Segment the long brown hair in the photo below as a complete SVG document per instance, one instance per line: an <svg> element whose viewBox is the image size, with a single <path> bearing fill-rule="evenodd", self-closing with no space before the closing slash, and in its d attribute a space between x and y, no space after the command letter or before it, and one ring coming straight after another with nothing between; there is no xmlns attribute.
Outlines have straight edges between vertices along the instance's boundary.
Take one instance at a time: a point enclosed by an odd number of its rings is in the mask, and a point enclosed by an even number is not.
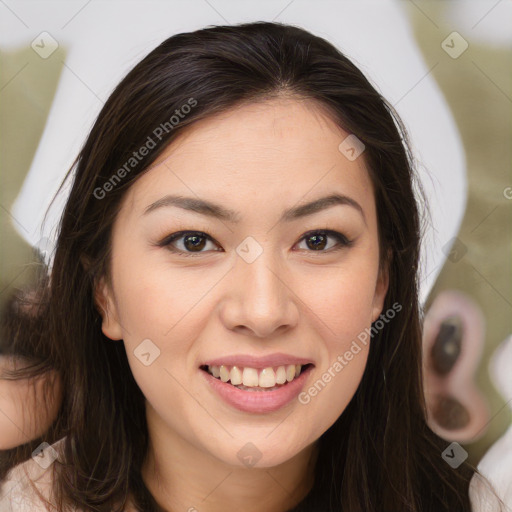
<svg viewBox="0 0 512 512"><path fill-rule="evenodd" d="M125 193L186 126L246 102L260 101L284 94L317 102L339 126L365 143L364 159L374 186L379 228L381 263L389 268L390 283L383 312L398 302L402 307L398 320L388 323L373 337L364 374L354 397L335 423L321 436L313 489L293 511L408 512L470 511L468 486L475 469L465 462L454 470L440 456L448 444L428 429L422 383L421 354L421 313L418 300L418 261L422 220L414 190L420 190L405 128L389 103L375 90L359 69L332 44L302 29L278 23L259 22L230 26L217 26L171 36L150 53L128 73L107 100L67 178L74 180L61 220L51 277L43 292L40 306L43 338L34 357L38 368L56 369L62 378L64 393L60 414L44 439L64 439L64 454L54 486L63 506L67 503L102 512L124 502L132 491L146 511L156 507L142 481L140 470L149 445L143 394L131 374L123 344L110 342L101 332L101 317L94 303L94 287L100 277L109 278L112 227ZM148 153L127 167L127 163L142 146L151 146ZM8 458L11 465L27 457L27 448Z"/></svg>

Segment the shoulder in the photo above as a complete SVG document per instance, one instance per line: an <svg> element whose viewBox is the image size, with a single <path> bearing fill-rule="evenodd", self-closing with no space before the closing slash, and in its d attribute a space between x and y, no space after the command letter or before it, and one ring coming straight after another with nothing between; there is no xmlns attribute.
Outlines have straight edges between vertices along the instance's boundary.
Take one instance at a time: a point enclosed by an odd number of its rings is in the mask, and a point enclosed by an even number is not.
<svg viewBox="0 0 512 512"><path fill-rule="evenodd" d="M478 464L478 469L492 485L496 493L506 505L502 510L512 511L512 425L489 449ZM512 336L509 336L498 348L493 354L489 366L491 379L505 401L512 394L512 380L510 376L510 367L512 363ZM475 474L471 483L470 493L475 501L474 511L500 510L498 508L491 508L488 504L493 498L489 496L489 491L482 478Z"/></svg>
<svg viewBox="0 0 512 512"><path fill-rule="evenodd" d="M512 510L512 427L509 427L506 433L497 441L492 445L478 465L479 470L492 485L494 490L507 506L504 510L508 512ZM472 492L476 503L475 507L475 511L500 510L490 508L485 504L493 498L489 496L488 486L478 474L475 474L471 482L470 493Z"/></svg>
<svg viewBox="0 0 512 512"><path fill-rule="evenodd" d="M511 504L508 496L505 496L501 489L497 489L491 480L487 479L485 474L483 479L480 474L475 473L471 480L469 488L469 494L472 510L474 512L512 512Z"/></svg>
<svg viewBox="0 0 512 512"><path fill-rule="evenodd" d="M0 512L56 512L57 508L54 504L53 486L55 475L55 462L61 454L60 450L63 439L52 445L44 443L37 448L31 458L23 463L11 469L6 478L0 484Z"/></svg>
<svg viewBox="0 0 512 512"><path fill-rule="evenodd" d="M32 457L28 460L11 469L6 478L0 482L0 512L61 512L56 505L53 487L56 476L57 465L53 462L62 460L65 437L52 445L43 442L34 452ZM124 508L124 512L137 512L140 510L134 506L131 494ZM82 508L73 508L73 512L84 512Z"/></svg>

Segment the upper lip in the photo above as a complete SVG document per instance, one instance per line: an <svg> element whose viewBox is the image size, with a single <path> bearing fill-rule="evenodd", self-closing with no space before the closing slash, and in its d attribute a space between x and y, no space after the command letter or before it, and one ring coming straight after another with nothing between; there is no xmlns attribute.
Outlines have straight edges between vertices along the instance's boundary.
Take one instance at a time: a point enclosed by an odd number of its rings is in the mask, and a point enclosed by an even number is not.
<svg viewBox="0 0 512 512"><path fill-rule="evenodd" d="M227 366L248 367L257 369L261 369L271 367L276 367L293 364L301 364L299 365L314 364L311 360L293 355L281 353L276 353L258 357L244 354L234 355L230 355L209 360L204 362L201 366L219 366L223 365Z"/></svg>

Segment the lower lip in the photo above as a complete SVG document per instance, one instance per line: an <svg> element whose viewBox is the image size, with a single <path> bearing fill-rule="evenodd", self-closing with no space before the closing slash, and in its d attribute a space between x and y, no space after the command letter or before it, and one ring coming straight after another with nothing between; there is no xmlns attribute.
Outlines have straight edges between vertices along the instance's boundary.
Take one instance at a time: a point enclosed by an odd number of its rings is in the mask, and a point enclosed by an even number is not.
<svg viewBox="0 0 512 512"><path fill-rule="evenodd" d="M277 389L272 391L247 391L241 390L232 385L214 377L209 373L201 369L199 370L205 377L209 385L230 405L243 412L262 413L277 411L289 403L301 393L310 372L313 367L312 365L302 372L299 377Z"/></svg>

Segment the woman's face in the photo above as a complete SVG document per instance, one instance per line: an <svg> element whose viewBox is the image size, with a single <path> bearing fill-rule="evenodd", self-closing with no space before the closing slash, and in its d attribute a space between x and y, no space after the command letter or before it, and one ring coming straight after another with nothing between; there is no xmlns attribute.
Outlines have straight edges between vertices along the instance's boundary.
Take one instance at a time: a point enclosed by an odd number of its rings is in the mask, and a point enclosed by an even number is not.
<svg viewBox="0 0 512 512"><path fill-rule="evenodd" d="M240 466L253 456L260 467L272 467L290 459L319 438L341 415L357 389L365 367L369 346L368 328L380 314L387 289L387 277L379 272L379 251L375 202L372 184L359 147L327 117L310 100L278 99L240 107L190 126L127 192L113 229L112 286L101 283L97 296L99 305L109 311L103 322L103 332L112 339L123 339L131 370L148 403L148 423L186 444L227 463ZM294 364L308 364L292 381ZM237 388L225 379L243 383L253 391ZM171 240L170 234L188 231ZM209 363L210 369L219 379L204 370Z"/></svg>

